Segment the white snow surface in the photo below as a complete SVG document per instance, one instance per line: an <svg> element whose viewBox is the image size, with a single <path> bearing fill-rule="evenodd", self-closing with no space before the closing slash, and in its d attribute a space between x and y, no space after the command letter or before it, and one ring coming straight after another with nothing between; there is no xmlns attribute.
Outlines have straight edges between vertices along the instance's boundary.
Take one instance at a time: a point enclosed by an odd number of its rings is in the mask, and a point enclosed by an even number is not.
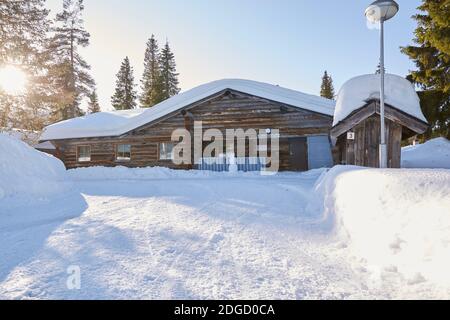
<svg viewBox="0 0 450 320"><path fill-rule="evenodd" d="M450 169L450 141L442 137L440 138L436 138L428 141L423 144L419 144L414 146L409 146L402 148L402 154L401 156L403 168L445 168Z"/></svg>
<svg viewBox="0 0 450 320"><path fill-rule="evenodd" d="M73 138L105 136L114 136L122 134L160 118L168 114L181 109L191 104L224 90L229 89L253 95L263 98L279 102L296 107L332 116L334 112L335 101L270 84L255 81L239 79L224 79L204 84L170 98L148 109L137 109L122 111L115 111L103 112L64 121L46 127L40 138L41 141L47 140Z"/></svg>
<svg viewBox="0 0 450 320"><path fill-rule="evenodd" d="M53 195L63 192L67 186L65 166L59 160L47 154L38 151L16 138L9 135L0 133L0 202L5 206L12 201L14 203L18 202L23 203L30 201L35 202L37 200L42 201Z"/></svg>
<svg viewBox="0 0 450 320"><path fill-rule="evenodd" d="M334 241L329 240L328 224L323 222L321 214L314 210L314 195L310 192L321 170L305 174L289 173L273 177L214 176L199 179L194 172L177 172L178 178L160 179L150 175L145 179L133 179L141 169L129 169L129 179L103 180L103 169L99 168L99 176L94 180L95 169L90 170L90 177L87 181L80 178L75 184L80 195L71 194L52 203L6 211L0 217L0 251L2 259L0 266L0 297L8 299L42 299L46 298L83 299L206 299L210 298L225 299L251 298L322 299L364 298L370 296L362 281L347 264L345 254ZM68 290L66 284L69 266L79 266L81 273L81 290ZM41 221L28 221L29 211L42 217Z"/></svg>
<svg viewBox="0 0 450 320"><path fill-rule="evenodd" d="M359 76L351 79L342 85L337 97L333 126L338 124L354 111L364 106L367 102L367 100L380 98L380 74L369 74ZM412 84L407 80L400 76L392 74L385 74L385 102L390 105L422 121L427 122L421 110L419 98Z"/></svg>
<svg viewBox="0 0 450 320"><path fill-rule="evenodd" d="M149 167L133 169L126 167L119 166L117 167L91 167L72 169L67 172L68 176L74 181L117 180L138 180L161 179L178 179L182 178L205 179L218 178L216 179L235 178L245 178L264 179L266 175L263 175L259 172L219 172L196 170L175 170L163 167ZM321 173L324 169L314 169L302 174L305 175L316 175ZM293 177L297 175L292 172L285 172L277 174L279 176Z"/></svg>
<svg viewBox="0 0 450 320"><path fill-rule="evenodd" d="M35 148L38 148L44 150L54 150L55 148L51 142L47 141L38 144L38 142L40 135L40 131L34 131L22 129L12 128L0 128L0 133L22 141Z"/></svg>
<svg viewBox="0 0 450 320"><path fill-rule="evenodd" d="M274 176L262 176L255 173L218 173L195 171L177 171L164 168L105 168L99 167L71 170L65 175L60 161L11 138L0 134L0 188L5 191L0 201L0 298L10 299L347 299L450 298L450 214L450 169L414 169L382 170L345 166L299 173L280 173ZM66 286L70 276L80 268L80 289L71 290ZM67 190L61 180L66 181L71 188Z"/></svg>
<svg viewBox="0 0 450 320"><path fill-rule="evenodd" d="M371 273L368 285L394 291L400 286L403 291L399 297L406 298L450 298L450 214L450 170L426 170L412 169L382 170L343 166L337 166L330 170L316 185L316 191L323 195L326 212L336 216L336 226L340 233L339 237L344 239L356 257L362 257L354 262L361 267L361 261L366 271Z"/></svg>

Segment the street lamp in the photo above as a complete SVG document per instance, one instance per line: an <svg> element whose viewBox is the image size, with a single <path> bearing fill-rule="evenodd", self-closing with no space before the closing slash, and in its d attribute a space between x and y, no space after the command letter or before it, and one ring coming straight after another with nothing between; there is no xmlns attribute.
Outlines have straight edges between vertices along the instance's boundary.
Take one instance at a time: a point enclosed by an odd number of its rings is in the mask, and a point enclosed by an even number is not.
<svg viewBox="0 0 450 320"><path fill-rule="evenodd" d="M384 85L385 80L384 59L384 22L394 17L399 10L399 6L394 0L377 0L368 7L365 12L366 17L370 22L375 23L380 22L380 76L381 80L380 91L380 114L381 126L380 131L381 137L379 150L380 164L380 168L387 168L387 152L385 130L385 98L384 94L385 90Z"/></svg>

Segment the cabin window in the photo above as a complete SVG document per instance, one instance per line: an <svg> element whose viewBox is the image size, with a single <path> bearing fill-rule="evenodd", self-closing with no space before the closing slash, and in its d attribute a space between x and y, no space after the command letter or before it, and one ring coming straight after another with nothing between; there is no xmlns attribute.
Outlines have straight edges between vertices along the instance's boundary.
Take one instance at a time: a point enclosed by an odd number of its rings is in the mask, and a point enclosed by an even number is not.
<svg viewBox="0 0 450 320"><path fill-rule="evenodd" d="M78 158L78 162L87 162L91 161L91 147L89 146L78 146L77 149Z"/></svg>
<svg viewBox="0 0 450 320"><path fill-rule="evenodd" d="M117 145L116 160L121 161L129 161L131 158L131 145L127 144L120 144L122 145Z"/></svg>
<svg viewBox="0 0 450 320"><path fill-rule="evenodd" d="M159 147L160 159L161 160L173 160L173 152L174 144L172 143L160 143Z"/></svg>

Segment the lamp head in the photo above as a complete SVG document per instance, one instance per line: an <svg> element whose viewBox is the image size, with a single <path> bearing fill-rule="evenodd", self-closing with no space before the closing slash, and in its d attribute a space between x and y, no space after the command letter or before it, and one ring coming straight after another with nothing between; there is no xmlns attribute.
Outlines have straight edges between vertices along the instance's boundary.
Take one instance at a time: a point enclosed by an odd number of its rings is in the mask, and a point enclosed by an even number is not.
<svg viewBox="0 0 450 320"><path fill-rule="evenodd" d="M370 22L374 23L379 22L383 22L388 20L395 16L399 10L399 5L393 0L377 0L368 7L365 12L366 17Z"/></svg>

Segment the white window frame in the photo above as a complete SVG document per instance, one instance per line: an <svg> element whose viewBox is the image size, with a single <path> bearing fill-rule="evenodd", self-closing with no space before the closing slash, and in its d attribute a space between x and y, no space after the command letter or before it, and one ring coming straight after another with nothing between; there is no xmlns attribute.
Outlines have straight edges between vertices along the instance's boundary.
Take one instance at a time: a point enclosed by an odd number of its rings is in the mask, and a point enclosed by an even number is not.
<svg viewBox="0 0 450 320"><path fill-rule="evenodd" d="M159 145L159 160L165 160L163 161L172 160L174 159L173 147L174 149L175 144L171 142L160 142ZM172 147L172 148L171 152L167 153L167 152L163 154L163 153L166 148L166 147L163 146L168 146L171 145Z"/></svg>
<svg viewBox="0 0 450 320"><path fill-rule="evenodd" d="M91 160L91 146L89 145L79 145L81 146L77 146L77 161L80 162L90 162ZM80 154L80 149L83 148L88 148L89 152L89 156L81 157Z"/></svg>
<svg viewBox="0 0 450 320"><path fill-rule="evenodd" d="M131 159L131 144L117 144L116 147L116 161L130 161ZM129 146L129 157L127 157L123 156L124 153L125 155L125 152L123 151L119 151L119 148L122 146ZM120 157L119 154L121 153L123 154Z"/></svg>

